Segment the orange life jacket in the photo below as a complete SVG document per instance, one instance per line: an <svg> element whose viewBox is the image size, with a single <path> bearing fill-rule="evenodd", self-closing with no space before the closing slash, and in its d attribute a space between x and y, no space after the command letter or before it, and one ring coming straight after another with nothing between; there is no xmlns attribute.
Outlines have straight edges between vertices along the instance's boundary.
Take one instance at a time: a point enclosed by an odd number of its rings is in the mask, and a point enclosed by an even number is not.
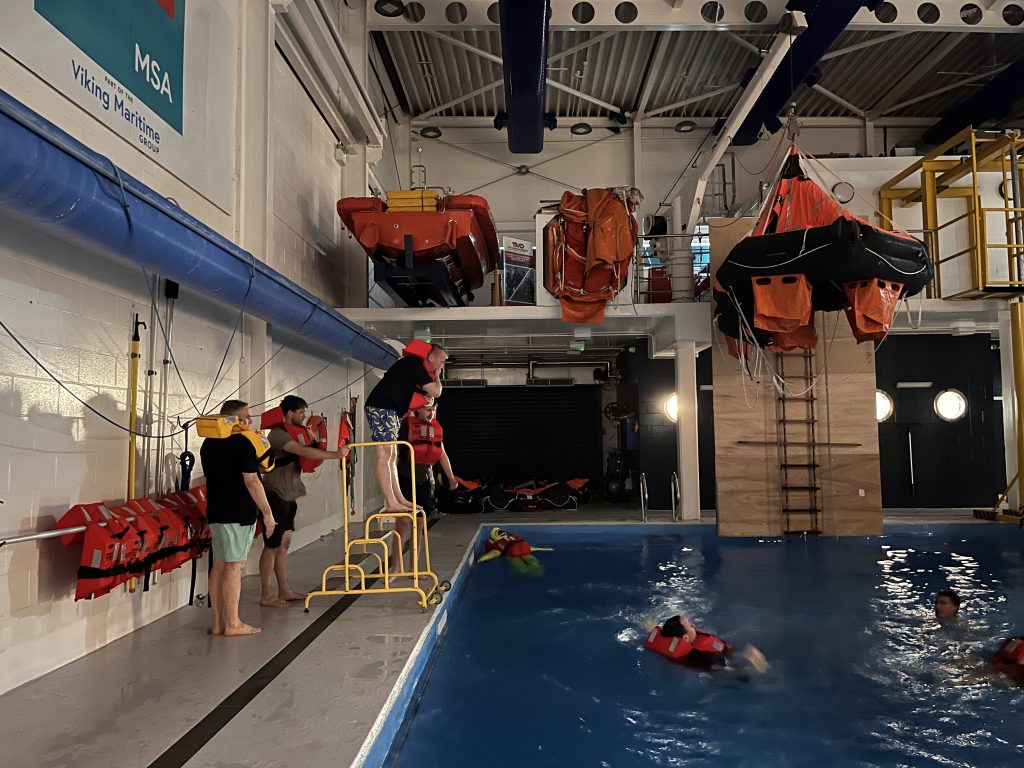
<svg viewBox="0 0 1024 768"><path fill-rule="evenodd" d="M114 517L103 523L87 521L83 539L83 546L78 573L75 600L101 596L108 593L135 574L138 568L140 539L135 529L121 519Z"/></svg>
<svg viewBox="0 0 1024 768"><path fill-rule="evenodd" d="M421 340L414 340L409 342L403 350L403 357L417 357L421 359L425 368L433 380L437 381L437 373L430 368L427 359L433 346L429 343ZM410 400L408 411L414 411L427 405L427 395L420 392L414 392Z"/></svg>
<svg viewBox="0 0 1024 768"><path fill-rule="evenodd" d="M443 429L436 419L427 422L417 417L413 412L408 415L408 432L409 442L413 445L417 465L433 466L439 462L442 454L443 434Z"/></svg>
<svg viewBox="0 0 1024 768"><path fill-rule="evenodd" d="M995 655L990 659L990 663L1007 675L1024 680L1024 637L1015 637L1005 641ZM1008 650L1008 646L1015 640L1019 641L1012 651Z"/></svg>
<svg viewBox="0 0 1024 768"><path fill-rule="evenodd" d="M695 640L691 645L684 637L669 637L662 635L660 627L655 627L650 633L643 647L678 662L684 662L687 656L694 650L712 654L727 654L732 652L733 648L723 640L712 635L698 631Z"/></svg>
<svg viewBox="0 0 1024 768"><path fill-rule="evenodd" d="M326 451L327 441L327 423L323 416L311 415L305 426L294 425L285 421L284 414L279 406L261 414L260 430L278 427L283 429L300 445L318 448ZM312 459L285 452L285 456L275 457L275 466L281 466L292 463L297 462L301 472L308 473L313 472L323 463L323 459Z"/></svg>

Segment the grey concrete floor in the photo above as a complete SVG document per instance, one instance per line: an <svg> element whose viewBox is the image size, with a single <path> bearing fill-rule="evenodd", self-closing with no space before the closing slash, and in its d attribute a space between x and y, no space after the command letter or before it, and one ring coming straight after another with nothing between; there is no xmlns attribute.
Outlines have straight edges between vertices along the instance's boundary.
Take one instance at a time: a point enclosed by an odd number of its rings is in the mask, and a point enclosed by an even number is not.
<svg viewBox="0 0 1024 768"><path fill-rule="evenodd" d="M208 637L208 610L197 606L180 610L0 698L0 764L20 768L108 768L113 762L121 768L152 765L281 768L292 766L311 768L349 766L377 717L430 616L408 595L370 595L359 597L339 613L338 597L317 598L306 615L299 604L285 610L258 607L258 579L248 576L243 585L242 618L263 626L261 635L232 639ZM430 531L433 565L441 578L451 577L479 525L549 522L639 522L639 511L628 506L595 504L576 512L444 516ZM318 584L323 566L337 560L341 537L334 533L290 556L294 585L309 588ZM895 510L886 515L887 522L940 524L973 521L968 510ZM323 631L291 658L295 646L276 656L317 622ZM668 521L669 513L651 513L651 521ZM704 523L714 523L714 515L701 517Z"/></svg>

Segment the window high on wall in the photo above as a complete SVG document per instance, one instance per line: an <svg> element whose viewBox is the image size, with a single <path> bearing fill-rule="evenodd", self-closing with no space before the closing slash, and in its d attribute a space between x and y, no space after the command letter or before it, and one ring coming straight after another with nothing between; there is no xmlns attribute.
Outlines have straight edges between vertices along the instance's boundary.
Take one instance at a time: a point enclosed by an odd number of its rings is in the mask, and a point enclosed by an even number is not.
<svg viewBox="0 0 1024 768"><path fill-rule="evenodd" d="M695 227L693 236L691 240L691 249L694 260L694 272L697 274L708 269L710 261L710 249L709 226L705 223L699 223Z"/></svg>

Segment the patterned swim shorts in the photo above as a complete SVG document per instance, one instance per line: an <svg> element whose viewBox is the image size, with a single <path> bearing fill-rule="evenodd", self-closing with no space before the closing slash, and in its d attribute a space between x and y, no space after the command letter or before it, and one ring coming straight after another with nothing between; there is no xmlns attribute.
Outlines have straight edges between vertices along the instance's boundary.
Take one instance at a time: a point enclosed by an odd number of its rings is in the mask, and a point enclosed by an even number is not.
<svg viewBox="0 0 1024 768"><path fill-rule="evenodd" d="M400 428L400 420L398 414L392 410L366 406L365 410L371 433L371 442L385 442L398 440Z"/></svg>

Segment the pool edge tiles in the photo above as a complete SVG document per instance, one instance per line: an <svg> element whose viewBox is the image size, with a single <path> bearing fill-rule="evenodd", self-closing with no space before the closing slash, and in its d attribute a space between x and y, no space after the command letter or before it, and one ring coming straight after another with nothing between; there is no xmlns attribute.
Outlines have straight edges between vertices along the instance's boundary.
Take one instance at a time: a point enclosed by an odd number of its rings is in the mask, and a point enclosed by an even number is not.
<svg viewBox="0 0 1024 768"><path fill-rule="evenodd" d="M450 581L452 588L445 593L444 598L423 630L371 728L352 763L350 768L382 768L394 747L395 740L406 720L416 694L424 682L424 673L435 654L447 623L449 613L457 603L465 587L472 560L481 541L484 526L480 525L466 546L466 551Z"/></svg>

